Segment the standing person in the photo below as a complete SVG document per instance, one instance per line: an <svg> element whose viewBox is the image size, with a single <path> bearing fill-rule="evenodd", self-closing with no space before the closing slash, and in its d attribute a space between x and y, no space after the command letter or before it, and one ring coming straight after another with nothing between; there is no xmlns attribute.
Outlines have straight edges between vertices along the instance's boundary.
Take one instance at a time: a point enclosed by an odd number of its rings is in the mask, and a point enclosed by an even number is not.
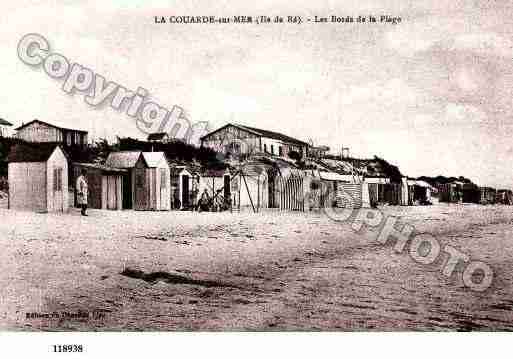
<svg viewBox="0 0 513 359"><path fill-rule="evenodd" d="M209 191L205 188L199 200L198 201L197 207L199 212L204 211L208 211L209 209L210 200L208 192Z"/></svg>
<svg viewBox="0 0 513 359"><path fill-rule="evenodd" d="M77 179L76 183L77 197L77 201L81 208L81 212L82 216L87 216L86 212L87 208L88 196L88 186L87 182L86 177L87 172L85 168L81 168L81 174Z"/></svg>

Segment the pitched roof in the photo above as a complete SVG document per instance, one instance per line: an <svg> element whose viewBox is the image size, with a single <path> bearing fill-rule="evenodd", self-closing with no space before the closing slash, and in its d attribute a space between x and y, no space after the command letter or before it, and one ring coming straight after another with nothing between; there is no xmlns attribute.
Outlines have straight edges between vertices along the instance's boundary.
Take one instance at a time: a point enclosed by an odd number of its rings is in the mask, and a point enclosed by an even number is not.
<svg viewBox="0 0 513 359"><path fill-rule="evenodd" d="M181 173L185 171L185 174L192 176L191 172L187 170L186 166L175 166L170 168L170 172L172 177L174 176L178 176Z"/></svg>
<svg viewBox="0 0 513 359"><path fill-rule="evenodd" d="M167 164L167 160L165 155L164 152L142 152L143 156L149 168L150 167L159 167L159 165L162 161Z"/></svg>
<svg viewBox="0 0 513 359"><path fill-rule="evenodd" d="M22 144L17 144L12 148L7 158L7 162L46 162L58 146L60 149L60 146L54 143L24 143ZM62 151L67 158L66 153L61 149Z"/></svg>
<svg viewBox="0 0 513 359"><path fill-rule="evenodd" d="M118 152L111 152L108 156L105 164L109 167L120 168L134 168L142 153L141 151L120 151ZM144 161L144 156L143 159Z"/></svg>
<svg viewBox="0 0 513 359"><path fill-rule="evenodd" d="M88 131L87 131L76 129L67 128L58 126L36 119L31 121L16 128L14 129L17 130L17 131L26 127L34 123L38 123L42 124L58 129L68 131L74 131L84 133L88 133Z"/></svg>
<svg viewBox="0 0 513 359"><path fill-rule="evenodd" d="M217 132L227 127L232 126L240 129L244 131L249 132L261 137L265 137L274 139L299 145L305 145L309 146L309 144L303 141L277 132L250 127L245 125L230 123L200 138L202 140L212 134Z"/></svg>
<svg viewBox="0 0 513 359"><path fill-rule="evenodd" d="M158 133L152 133L148 135L147 140L150 141L155 141L162 140L165 136L169 135L168 134L164 132L160 132Z"/></svg>
<svg viewBox="0 0 513 359"><path fill-rule="evenodd" d="M75 166L89 168L98 169L104 172L117 173L126 173L127 171L126 169L116 168L94 163L84 163L74 162L73 165Z"/></svg>
<svg viewBox="0 0 513 359"><path fill-rule="evenodd" d="M13 125L9 122L1 118L0 119L0 125L7 126L11 126Z"/></svg>

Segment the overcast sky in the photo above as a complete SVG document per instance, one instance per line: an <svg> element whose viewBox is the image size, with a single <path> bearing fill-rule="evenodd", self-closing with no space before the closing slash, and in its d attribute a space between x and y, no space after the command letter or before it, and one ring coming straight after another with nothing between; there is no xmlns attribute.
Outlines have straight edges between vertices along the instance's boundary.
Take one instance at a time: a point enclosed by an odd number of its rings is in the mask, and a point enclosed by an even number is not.
<svg viewBox="0 0 513 359"><path fill-rule="evenodd" d="M336 149L345 146L356 156L379 155L396 164L407 175L464 175L483 185L513 187L513 7L510 1L468 1L448 0L426 1L276 1L207 1L183 1L186 5L171 1L131 1L129 5L115 5L122 2L90 1L31 2L19 0L3 6L0 16L1 67L0 116L16 125L36 119L88 130L91 137L143 136L132 119L123 112L107 107L96 108L85 104L83 94L68 95L61 90L62 81L50 78L41 68L32 69L17 58L16 46L26 33L39 33L48 39L52 50L129 89L145 88L156 102L165 107L181 106L192 121L208 121L212 129L231 121L278 131ZM192 25L154 24L154 15L251 15L347 16L386 15L402 17L401 24L330 24Z"/></svg>

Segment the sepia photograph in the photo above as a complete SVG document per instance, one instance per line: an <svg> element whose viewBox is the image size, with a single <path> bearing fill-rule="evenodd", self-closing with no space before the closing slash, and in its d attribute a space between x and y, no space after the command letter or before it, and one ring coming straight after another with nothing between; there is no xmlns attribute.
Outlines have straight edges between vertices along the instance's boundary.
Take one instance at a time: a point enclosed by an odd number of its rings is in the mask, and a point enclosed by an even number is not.
<svg viewBox="0 0 513 359"><path fill-rule="evenodd" d="M400 1L388 0L256 1L43 1L3 1L0 25L0 287L0 343L13 343L1 335L21 334L24 344L44 333L52 334L32 348L52 357L60 353L91 354L94 347L86 338L123 334L114 341L127 350L138 340L177 341L208 350L219 334L245 348L269 341L279 346L320 347L304 356L332 356L324 342L333 333L336 343L356 341L359 349L401 334L402 342L434 335L442 340L473 331L470 341L513 330L513 165L513 69L513 3L509 1ZM205 340L194 339L194 333L205 335Z"/></svg>

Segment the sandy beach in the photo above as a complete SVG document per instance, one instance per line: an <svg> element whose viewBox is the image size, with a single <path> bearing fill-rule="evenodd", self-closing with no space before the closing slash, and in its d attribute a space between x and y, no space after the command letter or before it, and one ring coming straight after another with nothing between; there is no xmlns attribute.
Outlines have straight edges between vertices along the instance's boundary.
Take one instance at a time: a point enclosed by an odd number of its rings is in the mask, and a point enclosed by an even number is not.
<svg viewBox="0 0 513 359"><path fill-rule="evenodd" d="M383 245L375 240L376 232L368 228L355 233L350 224L335 222L322 213L269 212L215 213L111 211L91 210L88 217L82 217L75 209L66 214L40 214L0 209L1 258L0 281L2 292L0 307L0 328L6 330L39 331L206 330L513 330L512 266L513 250L512 230L513 212L509 206L439 205L422 207L386 207L381 209L386 215L399 216L402 222L413 225L417 231L431 233L443 244L455 246L475 260L484 261L493 268L495 275L493 285L484 292L473 292L462 283L460 267L449 279L440 273L444 258L430 265L417 264L407 253L395 254L391 243Z"/></svg>

